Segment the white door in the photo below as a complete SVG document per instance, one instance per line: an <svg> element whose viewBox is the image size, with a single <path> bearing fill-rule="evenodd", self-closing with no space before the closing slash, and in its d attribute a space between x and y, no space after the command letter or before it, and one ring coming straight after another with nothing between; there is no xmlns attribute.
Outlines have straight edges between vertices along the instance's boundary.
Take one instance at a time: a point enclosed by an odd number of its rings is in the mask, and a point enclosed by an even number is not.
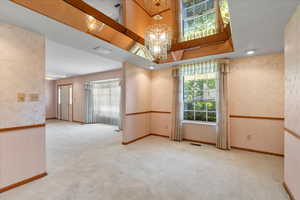
<svg viewBox="0 0 300 200"><path fill-rule="evenodd" d="M68 121L72 121L72 85L63 85L58 87L58 119Z"/></svg>

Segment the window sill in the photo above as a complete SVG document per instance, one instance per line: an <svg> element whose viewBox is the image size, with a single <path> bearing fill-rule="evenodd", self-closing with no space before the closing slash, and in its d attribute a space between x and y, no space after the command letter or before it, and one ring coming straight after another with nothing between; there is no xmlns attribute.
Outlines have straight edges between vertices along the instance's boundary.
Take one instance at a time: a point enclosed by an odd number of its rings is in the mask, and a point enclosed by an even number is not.
<svg viewBox="0 0 300 200"><path fill-rule="evenodd" d="M192 124L197 125L212 126L216 126L217 124L213 122L203 122L193 121L185 120L181 122L184 124Z"/></svg>

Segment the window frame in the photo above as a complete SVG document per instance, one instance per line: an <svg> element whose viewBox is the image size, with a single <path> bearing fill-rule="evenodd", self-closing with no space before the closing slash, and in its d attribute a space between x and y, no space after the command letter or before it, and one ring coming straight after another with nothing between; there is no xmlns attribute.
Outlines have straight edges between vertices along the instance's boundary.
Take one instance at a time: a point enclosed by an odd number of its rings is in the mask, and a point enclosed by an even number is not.
<svg viewBox="0 0 300 200"><path fill-rule="evenodd" d="M182 103L181 107L182 109L182 122L186 124L190 124L207 125L215 126L217 124L218 120L218 112L217 114L218 106L218 94L219 86L218 88L219 83L218 74L217 72L213 72L215 73L215 78L213 79L206 78L201 80L209 81L207 80L215 80L215 89L203 89L198 91L215 91L215 100L214 98L215 106L215 110L213 111L209 111L207 105L206 106L205 111L204 111L198 110L194 107L196 107L195 102L197 102L193 100L193 106L193 110L185 109L185 98L184 100L185 92L185 77L187 76L183 76L180 82L182 89L181 99ZM203 113L205 112L206 116L206 121L196 120L196 113ZM195 113L193 114L194 120L187 120L184 118L185 112L191 112ZM216 122L208 121L208 114L210 113L215 113L216 118ZM195 98L195 89L193 89L193 99ZM194 75L189 75L192 76L196 76ZM197 79L200 80L202 79Z"/></svg>
<svg viewBox="0 0 300 200"><path fill-rule="evenodd" d="M195 25L195 23L196 19L203 18L204 16L208 17L209 15L217 13L213 3L213 8L208 10L200 15L196 15L188 17L186 15L186 10L192 8L195 12L196 7L202 4L204 4L208 2L210 0L204 0L204 1L193 5L187 8L185 8L183 4L183 0L178 0L179 4L179 7L181 11L179 15L179 20L180 28L179 32L180 34L180 40L183 41L187 41L191 39L185 39L189 37L188 30L190 30L190 28L189 27L186 31L185 24L186 22L190 20L192 20ZM195 39L200 38L202 37L198 37L194 38L190 38L193 39ZM215 28L216 30L217 26L215 23ZM193 27L195 28L196 26L194 25ZM206 28L209 26L206 25L204 26L207 26ZM210 35L212 34L209 34L206 36ZM213 29L208 29L211 30ZM200 35L200 30L199 33Z"/></svg>

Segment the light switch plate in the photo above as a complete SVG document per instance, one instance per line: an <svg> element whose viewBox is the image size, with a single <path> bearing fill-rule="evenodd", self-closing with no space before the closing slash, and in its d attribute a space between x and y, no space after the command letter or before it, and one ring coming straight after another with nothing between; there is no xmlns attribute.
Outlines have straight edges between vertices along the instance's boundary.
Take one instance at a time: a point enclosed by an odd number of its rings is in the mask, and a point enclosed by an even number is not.
<svg viewBox="0 0 300 200"><path fill-rule="evenodd" d="M39 94L35 93L31 93L33 94L29 94L29 99L32 103L33 102L39 101Z"/></svg>
<svg viewBox="0 0 300 200"><path fill-rule="evenodd" d="M24 93L17 93L17 102L25 102L26 94Z"/></svg>

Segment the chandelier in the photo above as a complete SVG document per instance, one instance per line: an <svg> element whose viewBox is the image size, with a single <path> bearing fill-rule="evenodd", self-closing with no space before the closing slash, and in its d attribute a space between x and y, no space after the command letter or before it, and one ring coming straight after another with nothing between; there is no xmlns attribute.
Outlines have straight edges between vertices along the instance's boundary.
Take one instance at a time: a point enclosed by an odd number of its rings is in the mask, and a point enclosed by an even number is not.
<svg viewBox="0 0 300 200"><path fill-rule="evenodd" d="M145 45L155 59L160 60L164 60L168 58L168 50L170 50L172 41L172 35L171 30L167 25L158 23L148 27L145 32ZM162 19L162 17L158 15L153 18L158 21Z"/></svg>
<svg viewBox="0 0 300 200"><path fill-rule="evenodd" d="M86 18L87 27L89 32L95 34L99 33L104 27L104 23L100 22L93 17L88 15Z"/></svg>

